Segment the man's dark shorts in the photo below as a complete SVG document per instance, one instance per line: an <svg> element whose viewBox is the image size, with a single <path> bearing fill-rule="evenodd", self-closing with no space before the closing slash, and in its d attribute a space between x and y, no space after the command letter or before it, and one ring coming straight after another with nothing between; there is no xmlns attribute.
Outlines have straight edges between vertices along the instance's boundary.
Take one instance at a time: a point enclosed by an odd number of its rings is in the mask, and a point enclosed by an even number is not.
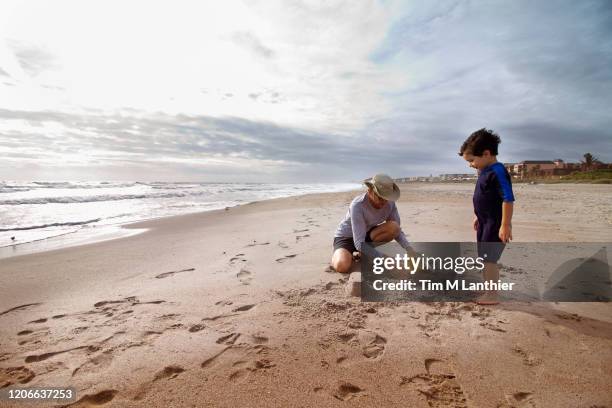
<svg viewBox="0 0 612 408"><path fill-rule="evenodd" d="M338 248L343 248L349 251L349 253L358 252L355 246L354 242L353 237L334 237L333 246L335 252ZM367 232L365 242L373 242L370 235L371 231L377 226L373 227Z"/></svg>

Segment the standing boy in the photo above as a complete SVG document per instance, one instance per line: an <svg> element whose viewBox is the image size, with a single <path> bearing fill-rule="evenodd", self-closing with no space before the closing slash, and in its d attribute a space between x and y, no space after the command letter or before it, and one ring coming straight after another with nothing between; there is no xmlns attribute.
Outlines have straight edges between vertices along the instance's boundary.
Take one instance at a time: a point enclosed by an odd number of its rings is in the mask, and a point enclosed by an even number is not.
<svg viewBox="0 0 612 408"><path fill-rule="evenodd" d="M497 263L506 243L512 239L512 228L511 223L514 198L510 177L503 164L497 161L498 146L501 142L500 137L491 130L483 128L471 134L462 145L459 154L469 163L470 167L477 169L479 174L473 197L474 213L473 227L477 232L478 255L486 260L483 275L484 280L497 282L499 278ZM484 305L493 305L498 303L496 291L487 291L476 303Z"/></svg>

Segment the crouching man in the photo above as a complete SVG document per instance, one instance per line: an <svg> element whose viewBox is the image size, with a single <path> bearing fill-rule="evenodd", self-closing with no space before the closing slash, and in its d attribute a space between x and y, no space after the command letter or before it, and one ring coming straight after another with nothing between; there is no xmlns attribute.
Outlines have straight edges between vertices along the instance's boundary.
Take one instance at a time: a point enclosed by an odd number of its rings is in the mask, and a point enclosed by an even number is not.
<svg viewBox="0 0 612 408"><path fill-rule="evenodd" d="M369 191L355 198L351 203L347 213L336 230L333 243L334 250L331 263L333 269L341 273L349 273L353 260L353 253L362 251L362 242L370 242L383 243L395 240L410 253L413 252L406 237L400 228L400 218L395 202L400 196L399 188L388 175L378 174L373 177L364 181Z"/></svg>

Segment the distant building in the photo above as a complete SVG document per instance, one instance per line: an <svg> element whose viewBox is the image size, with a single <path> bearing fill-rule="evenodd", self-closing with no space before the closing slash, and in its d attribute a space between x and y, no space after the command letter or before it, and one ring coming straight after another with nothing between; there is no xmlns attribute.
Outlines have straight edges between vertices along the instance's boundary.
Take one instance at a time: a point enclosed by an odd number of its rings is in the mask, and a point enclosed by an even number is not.
<svg viewBox="0 0 612 408"><path fill-rule="evenodd" d="M542 171L554 169L555 165L553 161L547 160L527 160L515 164L512 170L512 172L517 178L522 179L528 177L532 175L536 176Z"/></svg>
<svg viewBox="0 0 612 408"><path fill-rule="evenodd" d="M588 170L583 163L567 163L562 159L558 158L553 160L527 160L517 163L505 163L504 165L511 177L517 179L525 179L547 177L559 177L581 171L603 169L612 169L612 163L604 163L596 159ZM477 179L477 172L472 173L455 173L441 174L435 177L433 175L425 176L415 176L394 179L398 183L417 182L445 182L452 181L456 182L463 181L471 181Z"/></svg>
<svg viewBox="0 0 612 408"><path fill-rule="evenodd" d="M569 174L580 169L580 163L567 163L560 159L556 159L554 160L529 160L514 164L511 173L515 177L521 179L532 177L541 177L560 176Z"/></svg>
<svg viewBox="0 0 612 408"><path fill-rule="evenodd" d="M428 182L439 181L435 178L431 176L427 177L428 176L410 176L412 177L397 178L393 180L398 183L417 182Z"/></svg>
<svg viewBox="0 0 612 408"><path fill-rule="evenodd" d="M459 181L476 179L477 177L475 173L458 173L456 174L441 174L439 175L439 179L443 181Z"/></svg>

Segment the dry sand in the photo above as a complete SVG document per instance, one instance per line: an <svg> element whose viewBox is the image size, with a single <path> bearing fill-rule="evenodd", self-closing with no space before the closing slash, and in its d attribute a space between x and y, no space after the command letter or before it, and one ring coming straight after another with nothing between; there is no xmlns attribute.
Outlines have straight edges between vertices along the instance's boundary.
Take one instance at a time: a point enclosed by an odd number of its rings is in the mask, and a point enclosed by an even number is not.
<svg viewBox="0 0 612 408"><path fill-rule="evenodd" d="M496 307L482 307L467 303L363 303L344 294L345 276L327 271L333 233L356 192L312 195L267 201L219 211L163 219L132 226L149 231L129 238L0 260L0 387L75 387L80 401L75 406L142 407L194 406L235 407L383 406L426 407L612 407L612 309L609 304L506 304ZM604 185L517 185L513 236L516 241L612 241L612 187ZM402 185L402 198L398 203L404 231L414 241L471 241L471 185L461 184ZM23 407L28 404L0 401L0 405Z"/></svg>

